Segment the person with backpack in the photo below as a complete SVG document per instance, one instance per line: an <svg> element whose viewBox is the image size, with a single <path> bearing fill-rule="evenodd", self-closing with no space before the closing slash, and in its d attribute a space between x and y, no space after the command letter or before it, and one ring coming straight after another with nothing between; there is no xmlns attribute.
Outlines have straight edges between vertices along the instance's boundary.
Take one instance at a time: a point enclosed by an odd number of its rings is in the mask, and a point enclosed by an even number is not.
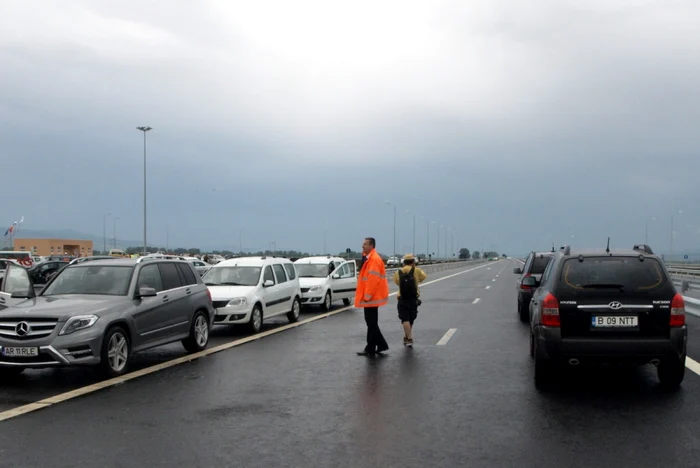
<svg viewBox="0 0 700 468"><path fill-rule="evenodd" d="M415 265L415 257L411 254L406 254L403 259L404 266L394 273L394 282L399 286L399 290L397 294L398 302L398 315L404 329L404 345L408 347L413 347L413 342L412 327L418 313L418 306L421 305L419 286L427 277L426 273Z"/></svg>

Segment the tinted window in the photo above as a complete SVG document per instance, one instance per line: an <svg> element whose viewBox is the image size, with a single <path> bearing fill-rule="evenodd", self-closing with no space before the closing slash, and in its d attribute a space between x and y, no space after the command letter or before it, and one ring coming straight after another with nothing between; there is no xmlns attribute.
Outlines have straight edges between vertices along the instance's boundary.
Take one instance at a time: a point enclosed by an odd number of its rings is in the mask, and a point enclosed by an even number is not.
<svg viewBox="0 0 700 468"><path fill-rule="evenodd" d="M160 271L163 282L164 289L167 290L178 288L184 285L181 282L180 274L175 264L171 263L161 263L157 265Z"/></svg>
<svg viewBox="0 0 700 468"><path fill-rule="evenodd" d="M196 277L191 268L189 264L178 264L177 266L180 270L185 280L185 284L190 285L198 284L197 283Z"/></svg>
<svg viewBox="0 0 700 468"><path fill-rule="evenodd" d="M268 281L269 280L275 282L274 277L272 269L270 266L267 266L264 271L264 281Z"/></svg>
<svg viewBox="0 0 700 468"><path fill-rule="evenodd" d="M29 295L31 287L28 274L25 269L17 266L10 266L8 271L6 273L7 277L5 278L4 291L9 294L18 293L24 295Z"/></svg>
<svg viewBox="0 0 700 468"><path fill-rule="evenodd" d="M83 263L62 269L57 278L42 292L42 296L70 294L113 295L127 295L133 272L133 266L96 266L88 262Z"/></svg>
<svg viewBox="0 0 700 468"><path fill-rule="evenodd" d="M141 268L137 284L137 291L142 287L147 287L154 288L158 292L165 290L163 284L161 277L160 271L157 265L148 265Z"/></svg>
<svg viewBox="0 0 700 468"><path fill-rule="evenodd" d="M533 274L542 274L544 271L551 257L550 255L537 255L534 259L530 273Z"/></svg>
<svg viewBox="0 0 700 468"><path fill-rule="evenodd" d="M208 286L224 285L239 286L254 286L258 285L262 268L260 267L240 266L226 267L217 266L209 269L202 278L203 282Z"/></svg>
<svg viewBox="0 0 700 468"><path fill-rule="evenodd" d="M287 281L286 274L284 268L281 264L276 264L272 266L274 267L273 268L278 281L278 283L283 283Z"/></svg>
<svg viewBox="0 0 700 468"><path fill-rule="evenodd" d="M287 272L289 280L294 280L296 277L296 271L294 265L290 263L286 263L288 264L284 264L284 266Z"/></svg>
<svg viewBox="0 0 700 468"><path fill-rule="evenodd" d="M642 262L636 257L586 257L582 263L575 259L570 259L565 262L562 270L561 279L561 284L578 291L594 291L598 292L602 289L608 289L610 285L621 285L625 292L646 292L656 289L665 284L666 280L661 266L657 260L647 258Z"/></svg>
<svg viewBox="0 0 700 468"><path fill-rule="evenodd" d="M335 273L340 275L340 278L348 278L352 277L349 266L349 264L345 264L339 269L335 271Z"/></svg>

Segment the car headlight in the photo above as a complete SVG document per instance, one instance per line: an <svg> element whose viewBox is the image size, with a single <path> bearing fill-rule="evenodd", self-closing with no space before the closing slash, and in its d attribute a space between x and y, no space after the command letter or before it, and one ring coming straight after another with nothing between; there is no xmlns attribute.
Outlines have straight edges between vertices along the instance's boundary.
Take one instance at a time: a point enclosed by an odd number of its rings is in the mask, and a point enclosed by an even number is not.
<svg viewBox="0 0 700 468"><path fill-rule="evenodd" d="M95 324L99 317L92 315L82 315L69 318L61 330L59 335L65 335L73 333L73 332L88 328Z"/></svg>
<svg viewBox="0 0 700 468"><path fill-rule="evenodd" d="M243 306L247 304L247 298L245 297L238 297L231 299L227 305L228 306Z"/></svg>
<svg viewBox="0 0 700 468"><path fill-rule="evenodd" d="M323 286L319 285L314 286L310 287L309 292L320 292L323 290Z"/></svg>

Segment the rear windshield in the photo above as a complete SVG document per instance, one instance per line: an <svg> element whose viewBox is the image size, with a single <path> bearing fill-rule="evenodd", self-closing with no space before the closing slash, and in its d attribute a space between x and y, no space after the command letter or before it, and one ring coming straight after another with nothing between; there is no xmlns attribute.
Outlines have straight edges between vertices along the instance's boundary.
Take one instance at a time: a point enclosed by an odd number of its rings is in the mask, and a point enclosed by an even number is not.
<svg viewBox="0 0 700 468"><path fill-rule="evenodd" d="M577 259L569 259L564 264L561 276L561 283L575 290L582 291L599 291L603 289L621 289L626 292L639 292L655 290L665 284L665 275L661 266L657 260L647 258L642 262L636 257L586 257L582 263Z"/></svg>
<svg viewBox="0 0 700 468"><path fill-rule="evenodd" d="M539 255L536 255L533 264L530 274L537 274L541 275L544 271L552 255L542 255L542 259Z"/></svg>

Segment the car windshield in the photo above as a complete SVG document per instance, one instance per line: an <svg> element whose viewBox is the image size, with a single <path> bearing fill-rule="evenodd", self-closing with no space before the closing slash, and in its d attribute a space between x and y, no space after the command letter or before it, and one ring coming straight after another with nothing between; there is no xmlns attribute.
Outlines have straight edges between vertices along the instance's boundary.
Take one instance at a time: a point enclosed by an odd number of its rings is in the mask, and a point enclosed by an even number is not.
<svg viewBox="0 0 700 468"><path fill-rule="evenodd" d="M597 290L606 289L620 289L627 292L649 291L657 288L665 283L665 276L661 266L658 261L648 258L641 262L637 257L608 257L590 258L586 257L581 263L578 259L571 259L566 261L562 270L561 281L564 285L580 292L587 291L593 293Z"/></svg>
<svg viewBox="0 0 700 468"><path fill-rule="evenodd" d="M552 255L543 255L539 254L534 258L534 262L532 268L531 274L541 275L544 271Z"/></svg>
<svg viewBox="0 0 700 468"><path fill-rule="evenodd" d="M88 262L83 265L77 265L64 268L55 280L43 291L42 296L49 296L73 294L90 295L104 295L123 296L127 294L132 276L133 268L132 266L92 265Z"/></svg>
<svg viewBox="0 0 700 468"><path fill-rule="evenodd" d="M300 278L323 278L327 277L330 273L330 268L328 263L311 264L309 263L304 264L296 263L295 266L297 271Z"/></svg>
<svg viewBox="0 0 700 468"><path fill-rule="evenodd" d="M203 282L208 286L226 285L237 286L256 286L259 281L262 269L261 267L253 266L232 266L230 267L214 267L208 270L202 278Z"/></svg>

